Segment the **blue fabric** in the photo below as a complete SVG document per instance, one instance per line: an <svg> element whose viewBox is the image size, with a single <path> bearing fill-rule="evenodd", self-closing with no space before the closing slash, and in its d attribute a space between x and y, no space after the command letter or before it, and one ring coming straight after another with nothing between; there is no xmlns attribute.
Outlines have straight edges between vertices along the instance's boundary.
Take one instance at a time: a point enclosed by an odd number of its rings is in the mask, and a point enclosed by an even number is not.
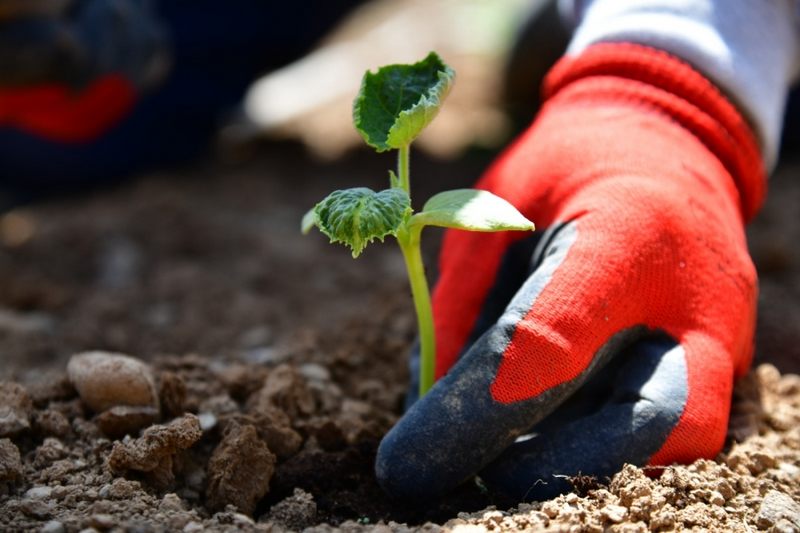
<svg viewBox="0 0 800 533"><path fill-rule="evenodd" d="M479 474L488 486L516 501L548 499L573 489L567 478L581 474L594 476L602 482L620 470L626 463L643 466L662 445L679 420L687 401L688 387L685 354L678 344L668 339L640 341L627 350L589 382L550 416L531 430L531 437L511 446L496 460Z"/></svg>

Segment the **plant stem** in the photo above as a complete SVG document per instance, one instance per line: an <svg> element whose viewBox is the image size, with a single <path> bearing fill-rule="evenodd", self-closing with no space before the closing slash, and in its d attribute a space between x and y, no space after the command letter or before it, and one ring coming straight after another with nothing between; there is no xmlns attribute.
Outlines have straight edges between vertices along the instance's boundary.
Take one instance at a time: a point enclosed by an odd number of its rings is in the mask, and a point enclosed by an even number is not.
<svg viewBox="0 0 800 533"><path fill-rule="evenodd" d="M403 146L398 149L398 176L402 187L410 196L410 144Z"/></svg>
<svg viewBox="0 0 800 533"><path fill-rule="evenodd" d="M405 262L416 312L420 342L420 361L419 394L420 399L431 388L434 382L435 352L435 336L431 300L430 294L421 253L420 241L421 227L405 229L397 235Z"/></svg>

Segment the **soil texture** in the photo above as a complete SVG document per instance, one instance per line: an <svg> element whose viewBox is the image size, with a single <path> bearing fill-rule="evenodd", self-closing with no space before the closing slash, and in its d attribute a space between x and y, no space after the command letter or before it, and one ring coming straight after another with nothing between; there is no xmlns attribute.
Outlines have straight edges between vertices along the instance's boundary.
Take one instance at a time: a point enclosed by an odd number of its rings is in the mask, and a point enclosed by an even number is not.
<svg viewBox="0 0 800 533"><path fill-rule="evenodd" d="M415 322L399 252L388 244L372 247L357 261L318 235L301 237L298 224L305 210L336 187L383 184L393 160L356 152L336 164L318 165L294 145L269 145L257 159L215 161L163 175L146 176L114 188L41 203L5 213L0 224L0 531L331 531L483 530L614 531L800 531L800 310L800 228L795 213L800 201L800 184L788 165L773 179L770 202L748 233L762 284L756 367L736 388L727 446L719 457L653 472L629 466L611 479L572 478L573 492L549 501L525 504L495 500L478 482L469 482L441 500L414 506L390 499L378 488L372 469L379 440L399 417L408 380L406 355L414 339ZM472 153L459 163L414 158L417 199L440 189L471 185L492 154ZM424 246L431 266L440 233L431 231Z"/></svg>

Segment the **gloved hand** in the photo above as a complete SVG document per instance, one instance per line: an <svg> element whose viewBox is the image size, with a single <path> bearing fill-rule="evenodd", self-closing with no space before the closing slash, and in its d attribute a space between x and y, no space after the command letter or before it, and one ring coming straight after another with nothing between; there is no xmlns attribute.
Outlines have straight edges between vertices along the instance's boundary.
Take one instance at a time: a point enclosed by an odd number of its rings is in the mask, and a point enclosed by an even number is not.
<svg viewBox="0 0 800 533"><path fill-rule="evenodd" d="M546 102L533 126L498 160L477 185L509 200L542 230L532 240L518 234L450 232L445 236L434 298L438 382L427 395L413 404L380 445L375 469L381 485L396 497L423 498L438 495L477 473L492 488L519 500L547 498L570 488L563 475L611 476L625 464L664 465L717 455L724 442L734 378L747 371L752 354L757 288L756 273L747 251L743 226L763 201L765 178L758 147L746 122L712 84L685 63L662 52L632 44L595 44L576 57L563 59L547 77Z"/></svg>
<svg viewBox="0 0 800 533"><path fill-rule="evenodd" d="M112 127L128 114L141 92L161 82L167 72L168 60L167 42L164 30L147 0L37 0L22 2L15 0L0 0L0 127L11 127L51 141L71 143L92 140Z"/></svg>

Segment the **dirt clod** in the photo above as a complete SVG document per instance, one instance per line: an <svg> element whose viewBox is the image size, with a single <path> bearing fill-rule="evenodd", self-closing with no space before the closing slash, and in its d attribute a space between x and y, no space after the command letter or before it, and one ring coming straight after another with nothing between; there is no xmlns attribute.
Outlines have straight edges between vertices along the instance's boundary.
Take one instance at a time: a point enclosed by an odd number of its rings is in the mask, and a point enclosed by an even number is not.
<svg viewBox="0 0 800 533"><path fill-rule="evenodd" d="M113 473L123 473L133 471L145 473L148 480L158 488L166 488L173 484L175 477L176 462L181 451L187 449L200 439L202 435L198 418L194 415L188 414L174 420L166 425L154 425L145 430L140 438L115 442L109 457L109 467Z"/></svg>
<svg viewBox="0 0 800 533"><path fill-rule="evenodd" d="M37 411L34 416L34 426L37 432L41 436L53 436L62 438L68 436L71 432L71 426L68 418L60 411L56 409L44 409L46 410Z"/></svg>
<svg viewBox="0 0 800 533"><path fill-rule="evenodd" d="M229 415L224 418L224 424L236 423L254 425L260 437L267 445L270 450L282 461L296 454L303 444L303 437L291 427L289 417L282 411L273 407L269 407L264 411L251 414L237 414Z"/></svg>
<svg viewBox="0 0 800 533"><path fill-rule="evenodd" d="M223 439L214 451L208 464L208 476L207 503L212 510L223 510L228 505L233 505L243 513L252 514L258 501L266 495L274 470L276 459L267 446L258 436L257 430L251 425L230 424Z"/></svg>
<svg viewBox="0 0 800 533"><path fill-rule="evenodd" d="M59 460L63 459L68 453L67 447L59 439L50 437L45 439L35 450L33 464L38 468L43 468L48 466Z"/></svg>
<svg viewBox="0 0 800 533"><path fill-rule="evenodd" d="M271 521L284 528L296 531L300 531L307 527L314 525L317 521L317 506L312 495L296 487L292 495L282 500L271 507L266 517Z"/></svg>
<svg viewBox="0 0 800 533"><path fill-rule="evenodd" d="M115 406L140 406L158 408L158 397L154 379L149 366L141 361L126 355L96 351L77 354L70 359L67 369L70 380L77 390L83 402L95 412L102 412Z"/></svg>
<svg viewBox="0 0 800 533"><path fill-rule="evenodd" d="M314 413L315 405L314 398L306 380L295 367L287 364L281 364L270 371L262 387L249 399L249 412L262 412L274 408L282 409L291 419L306 417Z"/></svg>
<svg viewBox="0 0 800 533"><path fill-rule="evenodd" d="M50 370L41 375L37 375L36 379L26 384L26 388L33 402L36 407L46 407L50 402L59 401L65 401L75 398L77 392L66 374Z"/></svg>
<svg viewBox="0 0 800 533"><path fill-rule="evenodd" d="M127 434L136 434L141 429L154 423L158 418L159 413L155 408L144 406L135 406L119 405L106 410L101 413L95 418L95 422L103 433L112 438L120 438Z"/></svg>
<svg viewBox="0 0 800 533"><path fill-rule="evenodd" d="M33 409L33 405L32 401L24 387L17 383L9 382L0 382L0 437L13 437L30 428L30 420Z"/></svg>
<svg viewBox="0 0 800 533"><path fill-rule="evenodd" d="M6 493L10 487L23 478L23 467L19 450L7 437L0 439L0 495Z"/></svg>
<svg viewBox="0 0 800 533"><path fill-rule="evenodd" d="M165 416L170 417L180 416L185 410L187 391L186 384L179 374L171 371L161 372L159 379L159 396L162 410Z"/></svg>

